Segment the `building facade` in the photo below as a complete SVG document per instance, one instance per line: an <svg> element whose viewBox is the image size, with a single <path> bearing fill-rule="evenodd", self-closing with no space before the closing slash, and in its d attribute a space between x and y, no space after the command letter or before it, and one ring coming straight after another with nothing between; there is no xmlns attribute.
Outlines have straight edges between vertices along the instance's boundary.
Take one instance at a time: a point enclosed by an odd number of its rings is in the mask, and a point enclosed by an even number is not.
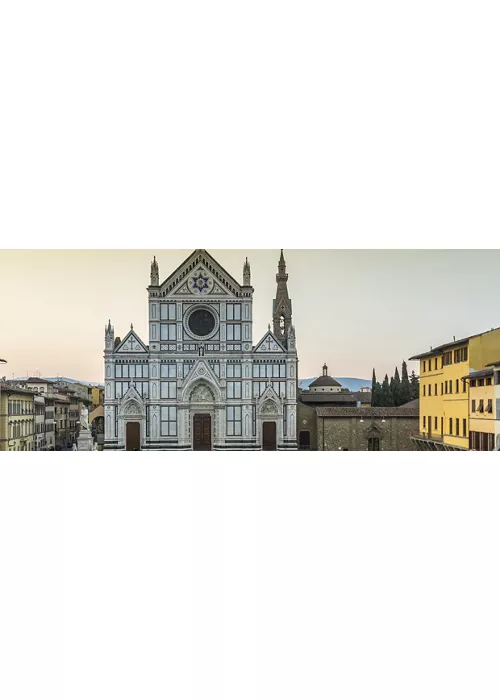
<svg viewBox="0 0 500 700"><path fill-rule="evenodd" d="M255 450L266 449L293 450L297 448L296 429L297 394L297 356L295 330L292 321L292 305L288 292L286 265L282 250L276 277L277 289L272 308L273 330L270 326L257 343L253 345L253 292L250 265L247 259L243 267L243 284L238 283L206 250L197 249L161 283L156 258L152 261L150 283L148 288L149 338L145 343L132 328L123 339L116 338L110 321L105 330L105 360L104 449L119 450L153 449L158 450Z"/></svg>
<svg viewBox="0 0 500 700"><path fill-rule="evenodd" d="M486 332L451 342L432 349L428 352L411 357L410 360L420 360L420 406L419 429L414 438L419 449L469 450L469 427L470 403L468 377L474 372L481 370L500 357L500 329L496 328Z"/></svg>
<svg viewBox="0 0 500 700"><path fill-rule="evenodd" d="M35 408L34 399L35 395L33 391L22 389L7 382L1 385L0 390L0 451L32 451L36 450L35 431Z"/></svg>
<svg viewBox="0 0 500 700"><path fill-rule="evenodd" d="M500 371L495 371L494 366L490 366L482 370L472 372L465 378L469 385L469 449L477 451L494 451L500 449L500 401L495 397L500 384Z"/></svg>
<svg viewBox="0 0 500 700"><path fill-rule="evenodd" d="M299 449L326 451L412 451L416 449L411 435L418 429L418 399L398 407L336 406L323 406L299 405L298 409L299 421L298 429L299 439Z"/></svg>

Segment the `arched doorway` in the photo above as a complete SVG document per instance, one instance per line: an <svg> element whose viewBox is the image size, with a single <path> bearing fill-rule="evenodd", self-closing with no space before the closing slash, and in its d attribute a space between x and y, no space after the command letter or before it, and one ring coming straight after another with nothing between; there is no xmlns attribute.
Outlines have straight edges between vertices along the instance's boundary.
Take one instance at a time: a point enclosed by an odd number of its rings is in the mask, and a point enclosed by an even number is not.
<svg viewBox="0 0 500 700"><path fill-rule="evenodd" d="M135 421L130 421L126 423L126 451L140 451L140 423Z"/></svg>
<svg viewBox="0 0 500 700"><path fill-rule="evenodd" d="M276 425L276 421L264 421L262 425L263 431L263 451L276 451L277 447L277 442L276 438L277 436Z"/></svg>
<svg viewBox="0 0 500 700"><path fill-rule="evenodd" d="M193 451L210 451L212 448L212 433L211 418L210 414L196 413L193 417Z"/></svg>

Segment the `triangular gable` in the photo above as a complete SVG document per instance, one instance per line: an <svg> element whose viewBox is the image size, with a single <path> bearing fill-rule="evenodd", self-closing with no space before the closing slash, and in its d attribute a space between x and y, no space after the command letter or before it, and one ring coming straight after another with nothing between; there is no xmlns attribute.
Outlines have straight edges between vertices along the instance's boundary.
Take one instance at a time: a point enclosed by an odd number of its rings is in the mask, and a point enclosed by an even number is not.
<svg viewBox="0 0 500 700"><path fill-rule="evenodd" d="M220 400L221 394L219 384L219 380L209 365L205 360L200 358L200 359L196 361L194 365L189 372L184 381L183 395L186 397L189 393L190 387L200 380L205 380L208 384L214 388L216 396L216 400Z"/></svg>
<svg viewBox="0 0 500 700"><path fill-rule="evenodd" d="M129 353L137 354L140 353L148 353L148 349L134 331L130 330L118 347L115 352L120 354Z"/></svg>
<svg viewBox="0 0 500 700"><path fill-rule="evenodd" d="M129 387L125 393L122 398L121 403L124 404L128 401L136 401L140 407L143 407L144 403L142 398L135 387L135 383L133 378Z"/></svg>
<svg viewBox="0 0 500 700"><path fill-rule="evenodd" d="M268 413L277 414L281 412L281 408L282 401L269 383L266 389L259 399L257 409L258 414Z"/></svg>
<svg viewBox="0 0 500 700"><path fill-rule="evenodd" d="M215 384L218 385L219 380L209 365L205 360L200 358L195 363L188 373L185 379L185 386L189 385L189 384L198 379L206 378Z"/></svg>
<svg viewBox="0 0 500 700"><path fill-rule="evenodd" d="M185 294L184 285L187 284L187 291L198 296L205 296L211 293L216 283L221 290L226 290L225 294L241 295L241 285L205 250L197 248L161 285L160 296L167 296L181 293Z"/></svg>
<svg viewBox="0 0 500 700"><path fill-rule="evenodd" d="M134 384L131 384L123 397L119 406L119 415L124 416L126 415L131 416L145 416L145 406L143 400L135 388Z"/></svg>
<svg viewBox="0 0 500 700"><path fill-rule="evenodd" d="M210 296L229 296L229 293L221 287L216 283L214 283L212 291L210 292Z"/></svg>
<svg viewBox="0 0 500 700"><path fill-rule="evenodd" d="M258 353L269 353L280 352L278 353L286 352L285 349L281 343L269 329L264 336L257 344L253 352Z"/></svg>

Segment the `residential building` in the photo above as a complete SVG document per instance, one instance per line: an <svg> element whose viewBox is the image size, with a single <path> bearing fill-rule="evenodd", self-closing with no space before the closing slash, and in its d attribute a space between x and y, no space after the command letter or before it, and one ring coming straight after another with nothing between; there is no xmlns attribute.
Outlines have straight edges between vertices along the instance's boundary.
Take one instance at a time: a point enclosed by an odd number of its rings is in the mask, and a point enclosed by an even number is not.
<svg viewBox="0 0 500 700"><path fill-rule="evenodd" d="M498 450L497 437L500 432L500 401L497 407L496 402L496 394L495 390L499 382L500 372L495 373L494 366L489 366L482 370L472 372L464 378L469 384L469 450L491 451Z"/></svg>
<svg viewBox="0 0 500 700"><path fill-rule="evenodd" d="M104 387L99 385L95 386L89 386L90 394L91 406L90 410L94 410L98 406L104 406Z"/></svg>
<svg viewBox="0 0 500 700"><path fill-rule="evenodd" d="M409 359L420 361L420 405L419 428L414 437L418 449L451 450L469 450L469 386L466 378L473 372L484 369L487 365L500 357L500 329L496 328L486 332L444 344Z"/></svg>
<svg viewBox="0 0 500 700"><path fill-rule="evenodd" d="M35 392L21 388L12 382L2 382L0 386L0 451L33 451L35 447L35 417L34 402Z"/></svg>
<svg viewBox="0 0 500 700"><path fill-rule="evenodd" d="M70 402L69 397L63 394L57 393L54 400L55 406L55 418L56 422L55 441L55 448L61 450L71 448L69 418Z"/></svg>
<svg viewBox="0 0 500 700"><path fill-rule="evenodd" d="M41 451L45 449L45 398L41 395L35 395L34 398L35 422L35 451Z"/></svg>
<svg viewBox="0 0 500 700"><path fill-rule="evenodd" d="M44 395L45 405L45 449L50 451L55 450L56 440L55 441L56 433L55 396L52 392L48 394Z"/></svg>
<svg viewBox="0 0 500 700"><path fill-rule="evenodd" d="M494 389L494 407L496 423L495 424L495 442L496 450L500 452L500 359L489 364L494 368L494 377L493 381Z"/></svg>
<svg viewBox="0 0 500 700"><path fill-rule="evenodd" d="M105 449L120 450L225 450L296 449L297 373L297 357L295 331L292 322L292 303L288 293L286 265L282 250L278 265L276 296L272 306L273 331L270 326L257 343L253 345L253 292L249 260L245 260L242 285L205 250L197 249L161 283L156 257L151 266L151 282L148 288L149 342L144 342L132 328L123 339L116 338L110 321L105 330Z"/></svg>

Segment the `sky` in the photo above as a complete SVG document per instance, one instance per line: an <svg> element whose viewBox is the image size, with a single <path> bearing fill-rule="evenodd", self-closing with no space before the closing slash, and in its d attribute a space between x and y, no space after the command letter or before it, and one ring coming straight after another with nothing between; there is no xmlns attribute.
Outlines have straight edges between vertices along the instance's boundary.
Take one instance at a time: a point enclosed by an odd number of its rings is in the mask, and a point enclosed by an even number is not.
<svg viewBox="0 0 500 700"><path fill-rule="evenodd" d="M370 378L374 366L380 379L409 357L445 342L500 326L500 250L286 250L289 294L293 305L293 322L296 328L300 379L319 375L325 361L332 376ZM104 328L109 318L122 339L133 322L135 331L147 342L147 295L152 257L156 254L162 282L193 250L152 250L0 250L0 358L8 360L2 371L8 378L38 373L42 376L64 376L92 382L103 381ZM263 336L272 320L272 304L276 289L276 274L280 251L276 249L208 250L236 280L242 282L243 262L248 255L254 290L254 344ZM409 371L418 369L416 363L409 363Z"/></svg>

